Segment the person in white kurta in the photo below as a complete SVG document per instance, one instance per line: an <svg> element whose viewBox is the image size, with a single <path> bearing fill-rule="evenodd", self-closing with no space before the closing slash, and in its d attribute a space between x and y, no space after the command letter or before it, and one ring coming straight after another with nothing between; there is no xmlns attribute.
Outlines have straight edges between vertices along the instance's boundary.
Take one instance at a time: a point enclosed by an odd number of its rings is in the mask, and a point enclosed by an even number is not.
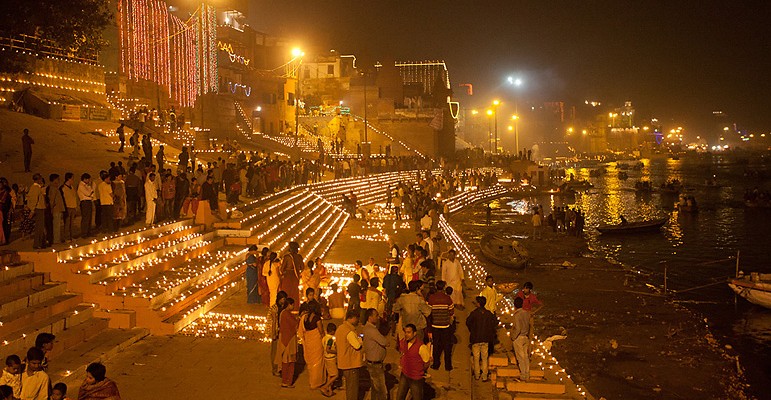
<svg viewBox="0 0 771 400"><path fill-rule="evenodd" d="M266 279L269 290L271 302L270 304L275 304L281 279L279 273L281 266L281 260L278 258L276 253L270 253L269 260L264 263L262 270L262 274Z"/></svg>
<svg viewBox="0 0 771 400"><path fill-rule="evenodd" d="M147 225L153 224L155 218L156 200L158 196L158 192L156 188L155 177L155 173L150 173L146 182L145 183L144 187L146 199L146 212L145 221Z"/></svg>
<svg viewBox="0 0 771 400"><path fill-rule="evenodd" d="M456 257L456 251L451 249L447 252L447 257L441 260L441 280L445 281L446 285L453 288L453 293L450 295L454 305L459 306L457 305L463 306L464 303L462 289L462 284L464 277L463 270L459 261Z"/></svg>

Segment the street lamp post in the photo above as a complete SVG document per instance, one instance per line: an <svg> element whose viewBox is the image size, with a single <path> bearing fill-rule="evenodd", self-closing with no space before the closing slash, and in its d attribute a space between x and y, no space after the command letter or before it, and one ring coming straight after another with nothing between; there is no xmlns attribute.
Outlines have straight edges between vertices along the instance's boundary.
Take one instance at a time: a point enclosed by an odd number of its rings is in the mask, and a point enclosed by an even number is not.
<svg viewBox="0 0 771 400"><path fill-rule="evenodd" d="M490 151L492 155L493 153L493 131L491 126L490 126L492 121L491 121L489 117L493 117L493 110L489 109L486 111L487 117L488 115L488 140L490 144Z"/></svg>
<svg viewBox="0 0 771 400"><path fill-rule="evenodd" d="M512 118L515 122L514 126L515 140L515 150L514 155L518 154L519 144L519 139L518 124L519 116L517 115L513 115Z"/></svg>
<svg viewBox="0 0 771 400"><path fill-rule="evenodd" d="M500 106L500 101L496 100L493 101L494 119L494 130L495 134L494 149L494 154L498 154L498 126L497 111L499 104Z"/></svg>
<svg viewBox="0 0 771 400"><path fill-rule="evenodd" d="M297 60L296 66L293 66L294 74L296 81L294 105L295 107L295 145L298 155L302 155L299 147L299 126L300 88L300 67L302 63L302 58L305 54L302 50L298 48L294 48L292 51L293 61Z"/></svg>

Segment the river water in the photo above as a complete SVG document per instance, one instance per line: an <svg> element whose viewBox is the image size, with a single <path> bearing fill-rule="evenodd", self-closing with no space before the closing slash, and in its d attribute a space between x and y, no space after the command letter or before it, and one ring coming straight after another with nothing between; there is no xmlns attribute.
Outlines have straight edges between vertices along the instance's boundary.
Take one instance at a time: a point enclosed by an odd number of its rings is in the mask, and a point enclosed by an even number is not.
<svg viewBox="0 0 771 400"><path fill-rule="evenodd" d="M736 262L735 257L739 251L739 268L748 273L752 271L771 273L771 209L756 209L743 207L743 191L757 187L767 190L771 189L771 181L743 176L746 170L767 170L759 159L748 164L727 163L717 158L694 158L642 160L645 166L638 170L627 169L628 180L619 179L617 162L607 165L607 174L592 178L588 169L576 168L567 171L578 178L587 179L595 186L587 192L566 198L546 195L528 199L529 203L542 204L548 215L550 207L566 205L579 207L587 213L586 233L591 251L597 256L611 258L649 274L650 283L662 287L666 268L668 289L680 290L722 281L735 274ZM726 284L717 284L678 295L676 299L694 302L686 305L703 314L712 330L723 344L729 344L739 356L753 393L763 398L771 389L771 310L753 305L740 298L734 303L734 294ZM684 193L695 196L700 208L699 213L680 213L674 210L676 195L656 193L641 196L634 192L634 183L641 179L649 180L656 187L669 179L678 179L685 184ZM659 233L611 236L601 235L593 228L602 223L617 223L620 214L630 221L667 217L668 221ZM523 206L520 201L503 199L501 212L515 212ZM719 185L709 187L705 181L713 175Z"/></svg>

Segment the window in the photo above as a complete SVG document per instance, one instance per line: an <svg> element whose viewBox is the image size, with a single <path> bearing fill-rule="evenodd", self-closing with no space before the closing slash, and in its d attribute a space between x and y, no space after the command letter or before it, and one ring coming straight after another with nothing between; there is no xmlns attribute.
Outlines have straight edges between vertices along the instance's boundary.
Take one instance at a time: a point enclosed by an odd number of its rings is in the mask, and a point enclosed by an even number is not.
<svg viewBox="0 0 771 400"><path fill-rule="evenodd" d="M327 70L327 74L330 75L334 75L334 65L328 65Z"/></svg>

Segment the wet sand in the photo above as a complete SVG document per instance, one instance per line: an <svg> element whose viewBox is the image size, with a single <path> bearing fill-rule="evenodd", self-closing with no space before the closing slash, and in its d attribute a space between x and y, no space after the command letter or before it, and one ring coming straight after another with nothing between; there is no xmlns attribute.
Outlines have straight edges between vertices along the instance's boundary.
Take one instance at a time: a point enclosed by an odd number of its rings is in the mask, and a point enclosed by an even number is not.
<svg viewBox="0 0 771 400"><path fill-rule="evenodd" d="M567 334L567 339L556 341L552 351L578 384L584 384L595 398L622 399L747 399L743 374L737 369L737 360L713 338L700 316L682 306L671 302L647 285L647 277L622 265L589 256L585 239L554 232L548 227L544 227L542 240L531 240L532 228L529 216L507 217L507 223L497 223L493 212L492 227L500 234L523 237L520 241L528 250L532 259L526 270L514 271L488 263L479 251L478 240L490 228L477 222L486 220L483 205L477 205L452 216L450 222L499 282L533 282L538 298L546 304L535 316L535 333L541 340L553 335Z"/></svg>

